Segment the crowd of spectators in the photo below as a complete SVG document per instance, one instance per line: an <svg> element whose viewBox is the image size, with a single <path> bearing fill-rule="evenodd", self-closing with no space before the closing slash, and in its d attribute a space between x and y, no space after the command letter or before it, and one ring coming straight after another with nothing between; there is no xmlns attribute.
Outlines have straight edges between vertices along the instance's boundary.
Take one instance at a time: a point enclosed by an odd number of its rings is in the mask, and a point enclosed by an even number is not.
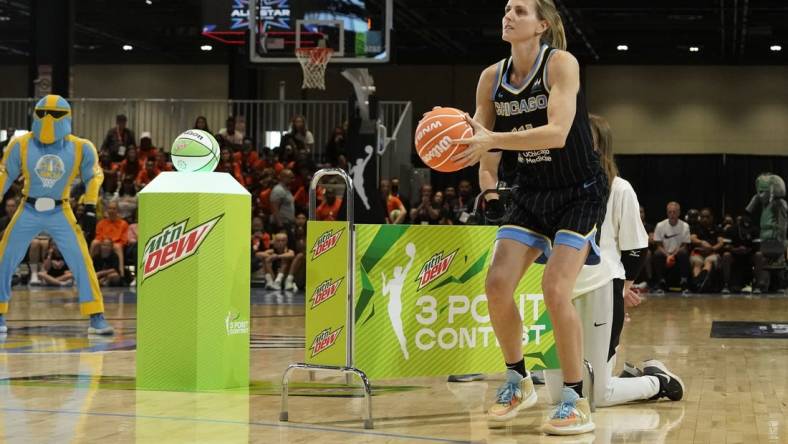
<svg viewBox="0 0 788 444"><path fill-rule="evenodd" d="M294 291L305 284L306 226L310 181L317 168L329 166L347 169L346 124L335 127L320 155L315 154L315 140L303 116L293 116L290 131L284 134L279 147L262 147L245 135L245 123L242 117L229 117L219 131L212 131L205 116L198 116L192 127L213 133L220 145L220 159L216 171L229 173L252 194L251 262L253 282L274 290ZM671 201L667 206L667 218L655 225L648 223L641 207L641 217L650 237L649 257L639 280L639 286L657 292L674 290L688 292L766 291L757 278L766 261L754 245L758 227L745 215L734 218L727 213L718 225L711 209L689 210L682 219L680 204ZM101 285L133 285L137 252L137 193L162 172L173 170L168 153L156 146L151 132L143 131L137 140L125 116L120 115L98 148L100 167L105 175L96 212L99 220L94 232L83 228ZM387 224L459 225L479 222L472 217L476 191L469 180L459 180L457 185L438 190L426 183L413 192L413 200L401 194L399 178L381 179L378 189L381 205L385 210ZM26 258L29 273L20 272L19 279L34 285L73 285L72 277L59 252L47 234L43 232L33 240ZM317 220L344 219L344 185L330 182L317 188ZM20 201L21 183L17 182L3 198L0 233L6 228ZM72 190L72 206L79 221L84 213L83 199L84 187L80 184Z"/></svg>
<svg viewBox="0 0 788 444"><path fill-rule="evenodd" d="M711 208L690 209L682 216L680 203L670 201L666 207L666 218L655 225L647 222L645 211L641 206L641 218L649 235L649 246L648 259L639 278L639 287L658 294L667 291L680 291L686 294L717 292L728 294L732 292L757 293L768 291L769 279L764 279L768 259L758 250L758 224L752 222L750 215L743 213L737 216L726 213L718 223Z"/></svg>
<svg viewBox="0 0 788 444"><path fill-rule="evenodd" d="M215 171L229 173L250 192L252 196L251 264L254 281L270 289L295 290L305 283L304 257L310 180L317 169L326 166L347 167L345 141L346 125L337 126L332 133L320 159L315 154L315 139L303 116L297 115L291 119L290 130L282 136L281 143L278 147L261 147L246 135L244 117L231 115L220 130L212 131L205 116L198 116L192 127L213 133L220 145L220 159ZM96 147L104 177L96 210L98 221L94 230L85 223L82 227L101 285L134 285L137 250L137 194L162 172L173 170L168 153L155 143L154 135L145 130L137 138L125 115L117 115L114 125ZM32 242L23 264L16 274L15 283L66 286L73 285L73 279L55 244L46 232L42 232ZM341 213L343 189L333 185L318 189L318 214L320 219L336 219ZM21 200L22 180L21 176L3 197L0 233L5 230ZM84 215L84 185L78 182L72 190L70 203L80 224ZM8 144L7 140L2 143L2 149Z"/></svg>

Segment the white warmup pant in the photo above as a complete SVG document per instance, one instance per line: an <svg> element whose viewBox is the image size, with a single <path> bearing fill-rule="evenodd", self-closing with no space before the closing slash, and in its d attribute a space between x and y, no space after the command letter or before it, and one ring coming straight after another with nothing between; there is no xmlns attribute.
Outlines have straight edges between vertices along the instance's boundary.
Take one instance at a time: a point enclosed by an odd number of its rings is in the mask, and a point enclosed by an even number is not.
<svg viewBox="0 0 788 444"><path fill-rule="evenodd" d="M616 362L615 354L609 359L611 347L611 336L619 336L620 332L613 333L614 317L614 297L623 298L622 285L615 285L613 281L593 291L575 298L573 302L582 323L584 359L590 362L593 368L595 378L594 387L594 402L597 407L611 406L638 400L647 400L659 392L659 382L656 377L648 376L632 378L621 378L613 376ZM545 379L551 403L555 404L560 401L563 384L563 376L560 369L545 370ZM591 385L588 374L584 378L584 397L588 398ZM620 315L623 320L623 310L619 309ZM623 301L619 307L623 308Z"/></svg>

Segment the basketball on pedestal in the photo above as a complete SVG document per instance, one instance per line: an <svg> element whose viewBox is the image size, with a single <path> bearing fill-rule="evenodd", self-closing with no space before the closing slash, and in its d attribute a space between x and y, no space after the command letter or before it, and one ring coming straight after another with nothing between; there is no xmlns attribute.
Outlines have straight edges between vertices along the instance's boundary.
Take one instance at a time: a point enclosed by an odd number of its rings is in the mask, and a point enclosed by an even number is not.
<svg viewBox="0 0 788 444"><path fill-rule="evenodd" d="M219 145L215 138L208 132L195 129L191 129L184 132L177 137L173 143L171 149L171 157L173 165L177 171L186 172L212 172L218 164L220 151Z"/></svg>
<svg viewBox="0 0 788 444"><path fill-rule="evenodd" d="M415 135L415 146L418 154L424 163L432 169L442 172L453 172L465 168L463 164L454 162L450 158L466 149L467 145L452 144L451 140L466 138L473 136L473 130L464 117L465 113L458 109L446 107L438 107L425 114L417 127Z"/></svg>

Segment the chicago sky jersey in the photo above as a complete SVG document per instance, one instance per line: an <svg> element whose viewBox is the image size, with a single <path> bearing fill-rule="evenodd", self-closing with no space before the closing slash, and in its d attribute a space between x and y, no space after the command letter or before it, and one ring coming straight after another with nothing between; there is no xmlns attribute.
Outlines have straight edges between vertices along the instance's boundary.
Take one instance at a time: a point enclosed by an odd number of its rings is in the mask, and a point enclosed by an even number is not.
<svg viewBox="0 0 788 444"><path fill-rule="evenodd" d="M501 177L508 183L514 182L527 189L547 189L572 187L603 174L599 158L594 149L587 109L582 91L578 91L576 113L564 148L512 152L504 150L503 160L515 157L512 153L516 153L516 180L511 177ZM557 50L546 45L542 45L536 60L523 85L518 88L509 83L512 62L510 57L498 62L496 80L492 97L496 115L494 132L509 132L522 131L548 124L547 110L549 95L547 64L551 56ZM510 176L512 169L510 164L506 169Z"/></svg>

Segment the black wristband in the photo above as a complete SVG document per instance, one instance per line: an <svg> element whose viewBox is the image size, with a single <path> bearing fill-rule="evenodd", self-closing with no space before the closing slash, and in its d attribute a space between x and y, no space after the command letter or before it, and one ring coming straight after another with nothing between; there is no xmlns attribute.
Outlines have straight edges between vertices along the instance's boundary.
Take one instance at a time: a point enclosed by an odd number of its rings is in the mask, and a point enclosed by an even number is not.
<svg viewBox="0 0 788 444"><path fill-rule="evenodd" d="M94 216L96 215L96 205L92 204L86 204L85 207L85 214L91 215Z"/></svg>
<svg viewBox="0 0 788 444"><path fill-rule="evenodd" d="M630 250L625 250L621 252L621 261L625 269L626 280L635 280L640 272L640 271L646 260L647 247L642 249Z"/></svg>

